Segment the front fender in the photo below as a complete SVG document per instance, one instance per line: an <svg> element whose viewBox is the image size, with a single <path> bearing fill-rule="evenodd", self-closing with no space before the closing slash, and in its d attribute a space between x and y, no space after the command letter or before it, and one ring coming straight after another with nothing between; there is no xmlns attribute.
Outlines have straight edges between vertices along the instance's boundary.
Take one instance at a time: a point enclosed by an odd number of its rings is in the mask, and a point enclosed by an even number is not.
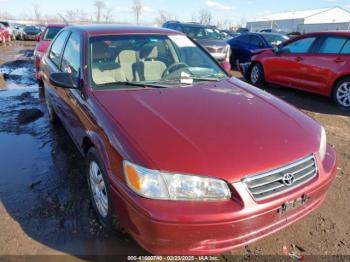
<svg viewBox="0 0 350 262"><path fill-rule="evenodd" d="M85 139L89 139L93 145L99 153L104 163L105 167L107 170L111 170L110 160L108 155L107 152L108 152L104 142L103 141L103 140L97 132L90 130L86 132L86 135L83 141L82 140L82 144L81 148L84 148L84 143Z"/></svg>

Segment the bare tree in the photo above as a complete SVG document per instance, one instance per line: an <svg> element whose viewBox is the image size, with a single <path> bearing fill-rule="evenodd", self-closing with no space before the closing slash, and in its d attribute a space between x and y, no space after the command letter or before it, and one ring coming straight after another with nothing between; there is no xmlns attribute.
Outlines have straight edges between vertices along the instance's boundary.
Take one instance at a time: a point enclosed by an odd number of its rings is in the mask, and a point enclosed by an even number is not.
<svg viewBox="0 0 350 262"><path fill-rule="evenodd" d="M42 17L41 16L41 11L39 5L36 3L32 5L34 13L34 19L38 22L40 22Z"/></svg>
<svg viewBox="0 0 350 262"><path fill-rule="evenodd" d="M212 20L212 15L210 11L206 9L202 9L199 13L199 23L208 25L211 24Z"/></svg>
<svg viewBox="0 0 350 262"><path fill-rule="evenodd" d="M143 10L143 6L140 0L133 0L133 4L131 8L133 13L134 13L136 19L136 23L139 24L140 18L141 15Z"/></svg>
<svg viewBox="0 0 350 262"><path fill-rule="evenodd" d="M101 20L102 10L106 8L106 3L104 1L100 0L96 0L94 3L94 7L96 8L96 15L97 13L96 21L99 23Z"/></svg>
<svg viewBox="0 0 350 262"><path fill-rule="evenodd" d="M197 21L197 16L194 14L192 14L191 18L191 22L197 22L198 20Z"/></svg>
<svg viewBox="0 0 350 262"><path fill-rule="evenodd" d="M158 17L156 17L155 22L157 25L161 25L165 23L166 21L173 20L173 17L168 13L163 10L158 10Z"/></svg>
<svg viewBox="0 0 350 262"><path fill-rule="evenodd" d="M79 17L79 10L77 9L75 10L66 10L65 18L70 22L71 22L75 21L80 20Z"/></svg>
<svg viewBox="0 0 350 262"><path fill-rule="evenodd" d="M112 21L114 16L114 12L113 8L106 8L106 9L103 15L105 22L108 23Z"/></svg>

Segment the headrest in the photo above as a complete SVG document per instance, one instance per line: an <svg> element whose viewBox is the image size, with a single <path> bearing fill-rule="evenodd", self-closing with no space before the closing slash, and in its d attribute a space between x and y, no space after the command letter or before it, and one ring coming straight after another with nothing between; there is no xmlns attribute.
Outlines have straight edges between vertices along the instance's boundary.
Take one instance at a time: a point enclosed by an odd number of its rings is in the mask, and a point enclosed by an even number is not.
<svg viewBox="0 0 350 262"><path fill-rule="evenodd" d="M140 59L153 59L158 58L158 47L159 46L151 44L153 45L144 45L141 51L140 52Z"/></svg>
<svg viewBox="0 0 350 262"><path fill-rule="evenodd" d="M119 53L119 62L122 63L135 63L137 60L137 56L136 51L132 50L124 50Z"/></svg>

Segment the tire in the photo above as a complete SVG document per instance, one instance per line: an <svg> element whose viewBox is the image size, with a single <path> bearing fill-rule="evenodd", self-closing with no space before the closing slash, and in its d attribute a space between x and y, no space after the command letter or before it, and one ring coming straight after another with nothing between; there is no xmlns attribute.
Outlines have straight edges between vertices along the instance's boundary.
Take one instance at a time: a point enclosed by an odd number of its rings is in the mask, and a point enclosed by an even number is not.
<svg viewBox="0 0 350 262"><path fill-rule="evenodd" d="M350 77L346 77L337 82L333 89L332 96L332 97L334 101L339 107L343 109L350 110Z"/></svg>
<svg viewBox="0 0 350 262"><path fill-rule="evenodd" d="M58 118L56 113L54 109L50 100L46 94L45 96L45 101L47 109L49 121L53 124L56 124L58 122Z"/></svg>
<svg viewBox="0 0 350 262"><path fill-rule="evenodd" d="M86 174L90 195L91 202L99 222L107 231L113 231L114 227L113 225L115 217L113 217L113 208L111 196L111 191L110 186L105 167L97 151L94 147L91 147L87 153L86 162Z"/></svg>
<svg viewBox="0 0 350 262"><path fill-rule="evenodd" d="M263 86L265 82L264 77L264 71L262 65L259 63L254 63L249 71L249 79L250 83L254 85L255 86L259 86L257 87Z"/></svg>

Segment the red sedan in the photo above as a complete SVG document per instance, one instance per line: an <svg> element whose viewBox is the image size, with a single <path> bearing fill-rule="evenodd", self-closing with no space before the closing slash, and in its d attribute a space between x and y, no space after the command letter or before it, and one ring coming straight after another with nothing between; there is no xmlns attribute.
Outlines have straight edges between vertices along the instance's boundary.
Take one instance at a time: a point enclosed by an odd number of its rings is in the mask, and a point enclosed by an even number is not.
<svg viewBox="0 0 350 262"><path fill-rule="evenodd" d="M101 224L110 229L115 220L144 248L154 254L182 254L203 255L217 254L241 247L271 234L303 218L321 205L336 174L336 152L327 142L325 130L317 122L293 107L276 98L237 79L231 78L207 52L181 33L172 30L152 28L98 25L69 27L60 32L43 58L40 68L40 74L43 80L49 118L52 122L59 118L82 154L86 157L86 175L94 209Z"/></svg>
<svg viewBox="0 0 350 262"><path fill-rule="evenodd" d="M43 56L47 50L52 40L57 35L60 30L67 26L66 24L49 24L37 40L38 42L35 49L34 54L34 60L36 72L37 79L39 82L39 84L42 84L42 82L39 75L38 75L40 63Z"/></svg>
<svg viewBox="0 0 350 262"><path fill-rule="evenodd" d="M245 73L246 78L254 85L260 85L266 82L290 87L332 97L337 105L343 108L350 109L350 32L325 32L317 33L307 34L284 43L278 48L265 51L253 57L251 63L242 65L242 68L246 68Z"/></svg>

